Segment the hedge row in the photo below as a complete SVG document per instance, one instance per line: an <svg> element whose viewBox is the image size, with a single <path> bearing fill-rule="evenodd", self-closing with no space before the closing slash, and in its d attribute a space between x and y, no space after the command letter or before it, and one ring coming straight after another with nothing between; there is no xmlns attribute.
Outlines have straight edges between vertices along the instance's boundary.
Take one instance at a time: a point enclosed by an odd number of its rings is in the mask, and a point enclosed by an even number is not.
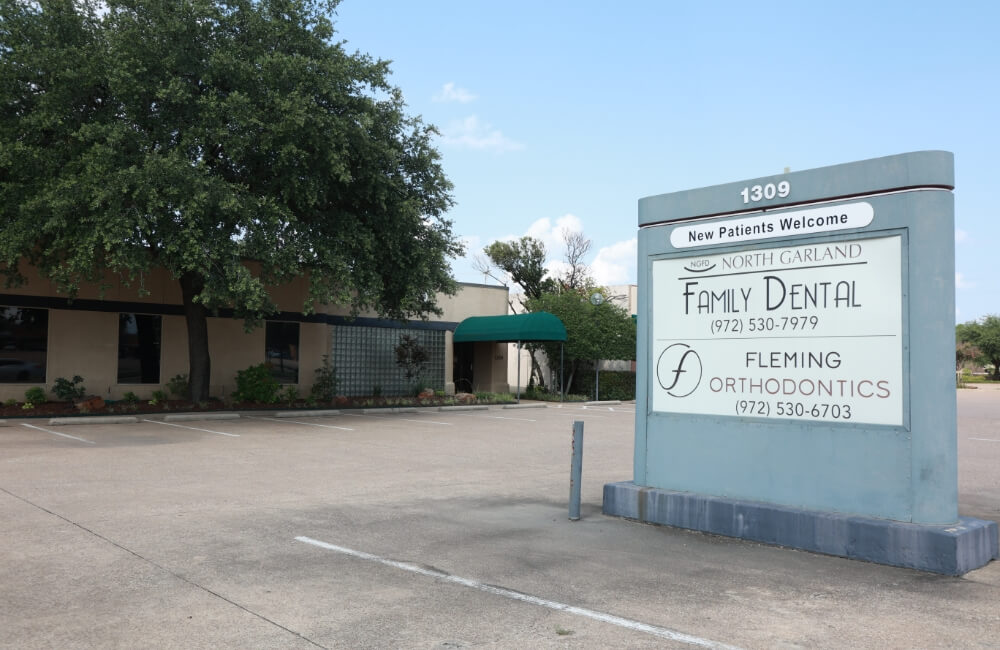
<svg viewBox="0 0 1000 650"><path fill-rule="evenodd" d="M599 377L599 400L634 400L636 393L636 378L634 372L626 371L601 371ZM588 395L590 399L594 399L594 389L595 377L592 369L588 372L581 372L574 376L572 392Z"/></svg>

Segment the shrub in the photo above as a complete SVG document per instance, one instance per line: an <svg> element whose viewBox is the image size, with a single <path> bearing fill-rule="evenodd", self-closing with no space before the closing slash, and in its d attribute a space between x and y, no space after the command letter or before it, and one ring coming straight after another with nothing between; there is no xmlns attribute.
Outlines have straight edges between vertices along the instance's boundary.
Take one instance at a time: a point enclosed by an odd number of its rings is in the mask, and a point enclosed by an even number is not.
<svg viewBox="0 0 1000 650"><path fill-rule="evenodd" d="M159 404L167 401L168 397L167 393L162 390L155 390L152 394L151 398L148 403L153 406L155 406Z"/></svg>
<svg viewBox="0 0 1000 650"><path fill-rule="evenodd" d="M558 402L562 401L571 402L577 402L588 401L588 396L573 394L568 394L561 398L559 391L551 392L537 386L532 389L529 388L522 392L521 397L525 399L552 402ZM603 377L602 379L602 387L603 385Z"/></svg>
<svg viewBox="0 0 1000 650"><path fill-rule="evenodd" d="M71 381L61 377L55 379L52 391L57 398L63 401L72 401L83 398L86 393L86 388L82 385L83 379L80 375L74 375Z"/></svg>
<svg viewBox="0 0 1000 650"><path fill-rule="evenodd" d="M42 403L46 401L45 391L40 387L33 387L25 390L25 401L34 404Z"/></svg>
<svg viewBox="0 0 1000 650"><path fill-rule="evenodd" d="M315 375L314 382L310 390L310 398L317 402L332 402L336 395L337 382L334 369L329 359L328 355L323 355L323 365L315 370Z"/></svg>
<svg viewBox="0 0 1000 650"><path fill-rule="evenodd" d="M477 402L482 403L490 403L494 404L513 403L517 400L513 394L507 393L476 392L475 394Z"/></svg>
<svg viewBox="0 0 1000 650"><path fill-rule="evenodd" d="M17 400L13 398L10 398L4 402L4 406L11 407L16 406L17 404Z"/></svg>
<svg viewBox="0 0 1000 650"><path fill-rule="evenodd" d="M166 383L166 387L170 394L174 396L177 399L187 399L189 395L189 380L187 374L177 374Z"/></svg>
<svg viewBox="0 0 1000 650"><path fill-rule="evenodd" d="M129 391L124 394L123 399L124 402L131 406L137 405L140 399L136 393Z"/></svg>
<svg viewBox="0 0 1000 650"><path fill-rule="evenodd" d="M237 390L232 395L237 402L252 402L270 404L278 402L280 386L271 374L268 364L264 363L252 366L244 370L238 371L236 379Z"/></svg>
<svg viewBox="0 0 1000 650"><path fill-rule="evenodd" d="M599 379L599 400L621 400L626 401L635 399L636 389L635 373L628 371L601 371ZM592 369L590 372L578 373L573 382L574 389L589 396L590 399L594 399L594 385L595 377Z"/></svg>
<svg viewBox="0 0 1000 650"><path fill-rule="evenodd" d="M300 399L300 395L296 386L292 385L287 385L284 389L280 391L279 400L286 403L290 406Z"/></svg>

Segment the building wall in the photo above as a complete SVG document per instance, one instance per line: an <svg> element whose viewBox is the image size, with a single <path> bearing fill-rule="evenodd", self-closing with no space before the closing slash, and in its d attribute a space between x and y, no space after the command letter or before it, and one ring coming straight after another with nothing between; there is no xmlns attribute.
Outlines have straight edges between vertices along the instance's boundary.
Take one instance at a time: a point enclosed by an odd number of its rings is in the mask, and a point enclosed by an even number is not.
<svg viewBox="0 0 1000 650"><path fill-rule="evenodd" d="M59 293L53 283L40 277L33 269L24 269L29 283L19 288L0 289L0 305L44 309L49 313L44 383L5 382L0 378L0 400L23 400L25 389L41 385L49 394L56 378L82 376L88 393L119 400L128 391L148 400L155 390L164 390L171 377L188 372L188 342L178 283L161 269L149 272L126 288L117 276L104 278L110 286L102 290L96 285L83 285L72 303ZM281 311L273 320L299 321L298 384L300 394L306 394L325 355L331 355L331 318L348 325L349 307L319 305L314 316L305 318L301 312L307 289L306 279L301 278L271 290L271 295ZM243 320L223 316L208 318L209 347L211 356L210 395L223 398L234 392L236 372L267 360L264 326L245 332ZM149 313L161 316L160 384L117 384L119 312ZM373 314L360 314L369 327L421 327L445 330L444 374L445 388L452 382L451 329L468 316L504 314L507 309L507 288L478 285L460 285L458 295L438 297L444 315L404 324L379 319ZM486 378L483 390L499 391L505 384L506 359L491 352L477 362L476 375ZM139 296L140 285L150 294Z"/></svg>
<svg viewBox="0 0 1000 650"><path fill-rule="evenodd" d="M503 393L510 392L510 386L507 381L507 344L503 343L481 342L475 344L473 379L474 392L486 392Z"/></svg>

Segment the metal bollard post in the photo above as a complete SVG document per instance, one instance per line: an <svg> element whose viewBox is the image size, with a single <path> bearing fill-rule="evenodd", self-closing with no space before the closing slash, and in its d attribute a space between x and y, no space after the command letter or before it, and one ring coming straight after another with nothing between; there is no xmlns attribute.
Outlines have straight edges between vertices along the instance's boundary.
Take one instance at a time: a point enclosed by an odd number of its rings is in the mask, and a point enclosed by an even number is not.
<svg viewBox="0 0 1000 650"><path fill-rule="evenodd" d="M574 421L573 427L572 448L571 473L569 510L569 519L575 521L580 519L581 482L582 472L583 436L584 425L583 421Z"/></svg>

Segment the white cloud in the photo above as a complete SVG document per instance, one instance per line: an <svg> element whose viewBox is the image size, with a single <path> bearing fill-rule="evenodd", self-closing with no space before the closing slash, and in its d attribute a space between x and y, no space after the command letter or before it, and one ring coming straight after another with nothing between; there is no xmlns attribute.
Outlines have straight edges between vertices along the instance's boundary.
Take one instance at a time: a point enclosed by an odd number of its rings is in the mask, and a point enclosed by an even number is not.
<svg viewBox="0 0 1000 650"><path fill-rule="evenodd" d="M530 225L524 234L536 238L544 243L548 259L561 259L564 254L564 247L563 232L583 232L583 226L581 220L573 214L567 213L554 221L547 217L537 220Z"/></svg>
<svg viewBox="0 0 1000 650"><path fill-rule="evenodd" d="M452 122L442 130L442 141L446 144L468 149L490 151L496 153L502 153L524 149L524 145L509 138L490 124L482 121L477 116L473 115L458 121Z"/></svg>
<svg viewBox="0 0 1000 650"><path fill-rule="evenodd" d="M454 82L449 82L444 84L440 92L436 93L431 99L435 102L445 103L449 102L468 103L478 99L476 95L463 88L456 86Z"/></svg>
<svg viewBox="0 0 1000 650"><path fill-rule="evenodd" d="M955 278L955 283L956 289L966 289L974 287L974 283L967 281L962 273L956 271Z"/></svg>
<svg viewBox="0 0 1000 650"><path fill-rule="evenodd" d="M635 279L637 259L637 238L632 238L628 240L618 242L600 249L591 265L591 271L595 280L599 285L606 286L635 283Z"/></svg>
<svg viewBox="0 0 1000 650"><path fill-rule="evenodd" d="M963 243L968 239L968 232L960 229L956 229L955 234L955 240L956 244Z"/></svg>
<svg viewBox="0 0 1000 650"><path fill-rule="evenodd" d="M607 286L635 283L637 256L637 238L632 238L599 249L588 267L589 273L600 286ZM568 271L568 264L564 261L565 247L563 236L564 231L586 233L582 221L575 215L568 213L556 219L545 217L532 222L523 234L539 240L545 245L547 260L546 267L549 277L558 277ZM512 241L519 239L521 235L509 235L498 239L502 241Z"/></svg>

